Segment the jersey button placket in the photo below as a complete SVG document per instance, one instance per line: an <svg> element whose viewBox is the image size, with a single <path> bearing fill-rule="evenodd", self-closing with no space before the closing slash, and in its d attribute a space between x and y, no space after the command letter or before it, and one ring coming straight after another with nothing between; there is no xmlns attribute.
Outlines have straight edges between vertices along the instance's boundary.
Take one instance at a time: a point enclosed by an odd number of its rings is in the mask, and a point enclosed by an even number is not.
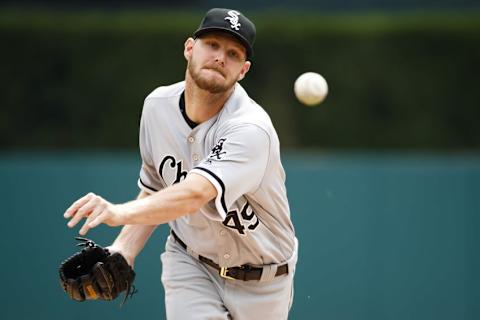
<svg viewBox="0 0 480 320"><path fill-rule="evenodd" d="M229 262L232 258L232 249L230 245L229 244L232 239L229 239L228 232L223 228L219 228L221 229L217 231L218 236L217 241L218 239L218 250L219 264L222 266L226 266L231 264Z"/></svg>
<svg viewBox="0 0 480 320"><path fill-rule="evenodd" d="M195 137L191 135L189 136L188 136L187 140L189 144L191 149L190 149L193 154L192 155L192 160L195 162L197 162L200 158L198 154L199 153L196 153L197 146L194 144L195 140Z"/></svg>

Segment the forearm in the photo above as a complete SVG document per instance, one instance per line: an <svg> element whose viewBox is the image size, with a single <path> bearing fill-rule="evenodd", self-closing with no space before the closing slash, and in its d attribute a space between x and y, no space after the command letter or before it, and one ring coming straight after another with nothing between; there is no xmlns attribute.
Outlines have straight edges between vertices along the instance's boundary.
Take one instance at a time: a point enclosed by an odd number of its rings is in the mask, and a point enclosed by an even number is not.
<svg viewBox="0 0 480 320"><path fill-rule="evenodd" d="M113 251L120 251L123 255L129 262L132 266L136 257L142 250L156 227L156 225L125 225L113 243L109 248ZM137 198L137 200L147 198L148 194L142 191Z"/></svg>
<svg viewBox="0 0 480 320"><path fill-rule="evenodd" d="M138 254L142 251L146 243L157 226L153 225L127 225L122 228L120 233L117 237L113 243L109 248L113 251L120 251L132 266L133 262Z"/></svg>
<svg viewBox="0 0 480 320"><path fill-rule="evenodd" d="M129 202L119 205L119 209L123 213L126 224L135 225L159 225L174 220L180 216L196 212L207 202L216 196L216 191L210 183L195 179L205 179L202 177L193 177L189 176L187 181L172 186L155 193L148 197Z"/></svg>

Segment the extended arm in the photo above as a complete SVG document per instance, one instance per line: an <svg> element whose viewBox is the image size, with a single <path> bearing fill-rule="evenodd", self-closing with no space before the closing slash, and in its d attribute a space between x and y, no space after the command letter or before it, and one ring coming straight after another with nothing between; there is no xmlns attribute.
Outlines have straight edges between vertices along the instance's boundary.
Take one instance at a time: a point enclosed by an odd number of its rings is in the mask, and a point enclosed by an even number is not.
<svg viewBox="0 0 480 320"><path fill-rule="evenodd" d="M90 229L95 227L102 223L112 226L127 225L156 225L165 223L175 219L183 215L194 213L200 209L205 204L216 197L217 191L210 181L202 176L193 173L186 176L186 180L157 192L147 197L142 198L122 204L115 205L92 193L90 193L76 201L68 208L64 214L65 219L72 218L68 223L68 227L73 227L83 218L87 218L79 233L84 236Z"/></svg>

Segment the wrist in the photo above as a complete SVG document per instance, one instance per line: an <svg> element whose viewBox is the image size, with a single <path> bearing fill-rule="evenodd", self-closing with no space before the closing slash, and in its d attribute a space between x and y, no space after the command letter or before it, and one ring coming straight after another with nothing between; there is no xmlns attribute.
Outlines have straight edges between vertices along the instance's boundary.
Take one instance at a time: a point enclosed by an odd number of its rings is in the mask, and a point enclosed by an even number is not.
<svg viewBox="0 0 480 320"><path fill-rule="evenodd" d="M135 259L136 256L130 252L126 249L114 244L111 244L113 245L107 247L107 248L111 254L118 253L120 253L125 259L129 265L133 268Z"/></svg>
<svg viewBox="0 0 480 320"><path fill-rule="evenodd" d="M116 221L113 223L118 226L121 225L125 225L132 224L131 221L131 216L130 211L128 207L128 203L124 204L117 204L113 205L113 211L115 211Z"/></svg>

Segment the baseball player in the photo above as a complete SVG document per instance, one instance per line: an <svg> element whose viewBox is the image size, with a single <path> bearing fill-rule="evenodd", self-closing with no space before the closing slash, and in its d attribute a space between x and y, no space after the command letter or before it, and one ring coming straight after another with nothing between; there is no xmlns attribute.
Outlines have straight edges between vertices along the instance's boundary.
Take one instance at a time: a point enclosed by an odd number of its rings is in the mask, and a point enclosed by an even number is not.
<svg viewBox="0 0 480 320"><path fill-rule="evenodd" d="M121 204L113 204L97 195L90 193L73 203L63 216L69 219L68 226L72 227L85 218L79 233L83 235L101 223L111 226L125 225L110 249L121 253L133 267L134 261L157 225L167 223L172 229L162 256L162 281L165 293L167 319L287 319L293 296L293 283L298 247L291 220L285 186L285 174L280 160L279 141L268 114L251 99L239 83L250 69L256 30L254 25L245 15L235 10L215 8L207 12L194 36L185 40L184 53L187 64L185 81L157 88L145 100L141 119L139 140L142 163L138 185L141 190L137 200Z"/></svg>

